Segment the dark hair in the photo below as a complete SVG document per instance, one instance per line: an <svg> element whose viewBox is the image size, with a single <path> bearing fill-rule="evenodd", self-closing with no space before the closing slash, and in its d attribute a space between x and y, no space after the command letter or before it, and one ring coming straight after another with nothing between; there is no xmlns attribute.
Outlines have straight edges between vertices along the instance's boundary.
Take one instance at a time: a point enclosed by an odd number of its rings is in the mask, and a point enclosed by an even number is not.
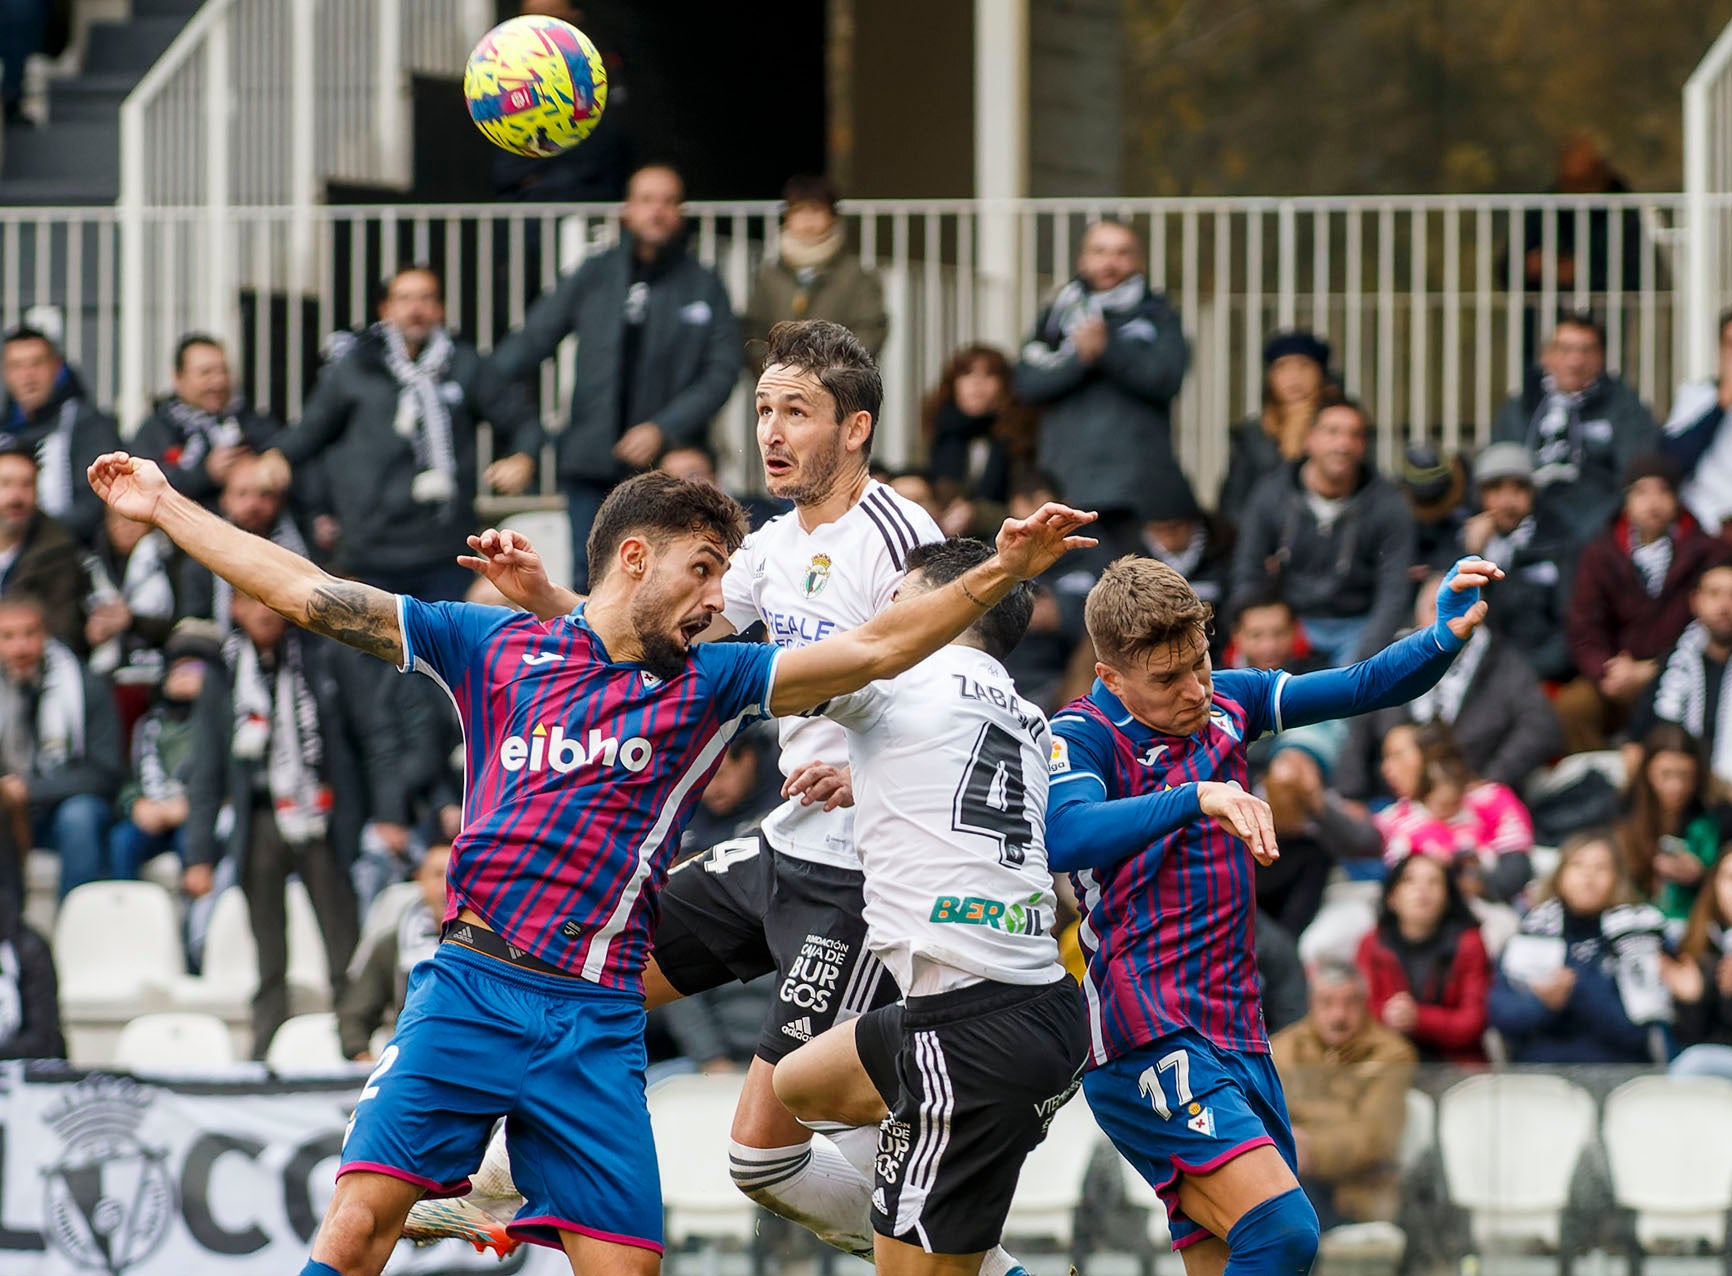
<svg viewBox="0 0 1732 1276"><path fill-rule="evenodd" d="M1032 464L1038 440L1039 420L1032 410L1016 401L1013 391L1013 369L1004 352L989 344L975 343L958 348L947 360L936 387L925 399L922 406L922 429L927 440L935 439L938 431L938 413L948 404L954 404L956 380L983 364L988 373L999 380L1004 389L1003 398L996 411L990 434L1002 443L1019 469L1025 464Z"/></svg>
<svg viewBox="0 0 1732 1276"><path fill-rule="evenodd" d="M442 277L431 264L423 262L412 262L396 269L379 282L376 302L381 305L388 299L390 290L395 283L404 276L411 273L424 274L433 280L438 300L444 305L445 291Z"/></svg>
<svg viewBox="0 0 1732 1276"><path fill-rule="evenodd" d="M23 460L29 463L33 469L40 470L40 464L34 451L31 447L15 444L0 449L0 461L9 458L15 458Z"/></svg>
<svg viewBox="0 0 1732 1276"><path fill-rule="evenodd" d="M1383 887L1379 915L1379 927L1387 939L1399 935L1399 924L1391 905L1392 897L1401 882L1416 861L1429 859L1442 870L1446 888L1446 905L1438 924L1438 933L1451 927L1463 930L1477 927L1477 922L1460 887L1459 874L1454 866L1437 857L1412 853L1396 863L1390 870ZM1415 999L1422 1002L1435 1002L1441 999L1441 986L1436 989L1412 989ZM1446 968L1434 972L1440 976L1446 974Z"/></svg>
<svg viewBox="0 0 1732 1276"><path fill-rule="evenodd" d="M1732 917L1727 916L1720 907L1716 885L1717 876L1732 858L1732 843L1722 847L1720 854L1701 880L1695 902L1689 914L1684 933L1679 945L1679 955L1686 959L1699 961L1708 954L1711 929L1732 927Z"/></svg>
<svg viewBox="0 0 1732 1276"><path fill-rule="evenodd" d="M784 207L788 209L801 204L819 204L834 211L839 198L835 185L825 175L795 175L787 180L783 192Z"/></svg>
<svg viewBox="0 0 1732 1276"><path fill-rule="evenodd" d="M196 346L208 346L221 351L223 347L218 339L206 333L196 332L184 335L176 344L174 355L174 370L177 375L185 370L185 359L188 352Z"/></svg>
<svg viewBox="0 0 1732 1276"><path fill-rule="evenodd" d="M0 611L16 609L28 609L33 610L46 621L48 610L43 598L36 593L24 588L12 588L0 593Z"/></svg>
<svg viewBox="0 0 1732 1276"><path fill-rule="evenodd" d="M1004 598L976 621L967 632L977 638L989 656L1003 661L1022 639L1030 622L1034 601L1033 585L1028 581L1021 581ZM967 571L991 558L995 551L982 541L960 536L918 545L908 554L905 565L909 572L918 571L932 585L942 585L958 579Z"/></svg>
<svg viewBox="0 0 1732 1276"><path fill-rule="evenodd" d="M1589 311L1564 309L1557 314L1554 325L1554 335L1556 330L1565 327L1576 327L1592 331L1600 348L1604 350L1606 343L1606 333L1603 323Z"/></svg>
<svg viewBox="0 0 1732 1276"><path fill-rule="evenodd" d="M37 328L26 325L20 325L8 330L0 340L0 346L7 346L24 341L38 341L47 345L58 356L60 352L57 343L45 332Z"/></svg>
<svg viewBox="0 0 1732 1276"><path fill-rule="evenodd" d="M1360 401L1345 394L1328 398L1320 403L1311 423L1313 429L1325 411L1341 408L1351 409L1359 418L1368 441L1374 432L1372 419L1368 411Z"/></svg>
<svg viewBox="0 0 1732 1276"><path fill-rule="evenodd" d="M705 442L700 440L688 442L676 442L664 447L658 458L658 464L669 455L682 452L695 452L701 454L708 462L713 470L717 464L716 452Z"/></svg>
<svg viewBox="0 0 1732 1276"><path fill-rule="evenodd" d="M1464 791L1478 780L1449 724L1439 721L1409 725L1414 733L1414 741L1421 754L1423 762L1418 797L1422 800L1439 784L1450 785Z"/></svg>
<svg viewBox="0 0 1732 1276"><path fill-rule="evenodd" d="M1010 485L1007 495L1013 498L1031 498L1043 492L1049 494L1055 500L1063 500L1062 489L1057 479L1045 470L1031 469L1016 477Z"/></svg>
<svg viewBox="0 0 1732 1276"><path fill-rule="evenodd" d="M1669 834L1681 835L1685 826L1706 805L1711 773L1705 762L1702 743L1677 723L1659 722L1641 739L1641 761L1628 781L1628 813L1616 827L1616 844L1631 880L1644 897L1651 897L1659 887L1654 870L1660 839ZM1675 827L1670 827L1648 776L1649 765L1657 755L1669 752L1687 755L1697 768L1696 792Z"/></svg>
<svg viewBox="0 0 1732 1276"><path fill-rule="evenodd" d="M838 424L853 413L864 411L871 417L872 429L863 448L863 455L869 457L883 398L882 376L871 354L848 328L826 320L779 321L770 331L764 366L783 365L815 376L835 400Z"/></svg>
<svg viewBox="0 0 1732 1276"><path fill-rule="evenodd" d="M622 541L634 533L643 533L652 544L659 545L674 537L693 533L713 535L722 542L725 554L731 555L743 540L749 527L747 515L738 502L716 487L681 479L658 471L649 471L620 483L605 500L597 514L587 542L592 588L604 578Z"/></svg>
<svg viewBox="0 0 1732 1276"><path fill-rule="evenodd" d="M1279 607L1288 612L1290 619L1295 616L1292 606L1278 587L1278 578L1268 577L1231 603L1230 626L1236 629L1247 612L1272 607Z"/></svg>

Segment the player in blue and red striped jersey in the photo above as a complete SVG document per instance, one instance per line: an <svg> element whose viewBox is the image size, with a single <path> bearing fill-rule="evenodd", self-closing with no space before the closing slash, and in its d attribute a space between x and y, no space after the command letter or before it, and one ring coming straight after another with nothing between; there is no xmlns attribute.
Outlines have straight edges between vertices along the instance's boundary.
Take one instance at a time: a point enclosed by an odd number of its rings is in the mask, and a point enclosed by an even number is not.
<svg viewBox="0 0 1732 1276"><path fill-rule="evenodd" d="M1211 612L1177 571L1151 559L1115 561L1087 597L1085 620L1098 660L1093 690L1054 716L1047 834L1050 865L1071 873L1081 907L1091 1039L1084 1093L1102 1128L1162 1197L1189 1276L1288 1276L1308 1270L1318 1245L1318 1221L1296 1180L1305 1156L1296 1146L1263 1025L1254 953L1255 865L1278 857L1268 805L1246 792L1246 745L1268 732L1403 703L1436 683L1487 610L1478 589L1503 573L1489 562L1465 558L1451 571L1438 597L1438 622L1354 666L1295 676L1281 671L1211 671L1208 642Z"/></svg>
<svg viewBox="0 0 1732 1276"><path fill-rule="evenodd" d="M911 668L1070 547L1095 543L1069 534L1092 518L1057 505L1004 525L995 557L865 625L795 651L757 644L692 644L723 606L721 579L747 528L743 510L719 490L652 472L621 484L602 506L590 535L592 593L580 609L549 621L503 609L419 601L329 576L301 557L231 526L173 490L155 464L113 452L90 466L90 483L118 513L157 526L198 561L295 623L434 678L451 694L466 727L464 828L452 847L443 943L414 973L394 1037L356 1102L336 1189L302 1276L373 1276L384 1267L408 1210L422 1194L462 1191L498 1116L506 1116L524 1208L509 1228L514 1237L561 1249L584 1276L654 1276L662 1250L659 1180L644 1093L642 970L662 884L682 827L735 732L757 716L798 713Z"/></svg>

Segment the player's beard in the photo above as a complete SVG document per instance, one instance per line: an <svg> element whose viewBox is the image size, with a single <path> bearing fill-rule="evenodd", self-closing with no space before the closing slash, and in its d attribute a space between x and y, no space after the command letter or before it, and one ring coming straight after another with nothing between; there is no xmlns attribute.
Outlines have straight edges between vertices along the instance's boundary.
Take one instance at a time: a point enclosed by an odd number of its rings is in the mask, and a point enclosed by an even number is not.
<svg viewBox="0 0 1732 1276"><path fill-rule="evenodd" d="M814 453L801 463L799 470L793 478L779 486L774 481L766 481L771 493L778 498L791 501L798 506L817 505L830 496L834 490L844 461L843 432L839 426L825 451Z"/></svg>
<svg viewBox="0 0 1732 1276"><path fill-rule="evenodd" d="M642 662L651 674L665 682L677 677L686 670L689 652L674 635L667 633L663 627L671 607L666 591L656 585L646 585L639 590L631 609L631 621L643 651Z"/></svg>

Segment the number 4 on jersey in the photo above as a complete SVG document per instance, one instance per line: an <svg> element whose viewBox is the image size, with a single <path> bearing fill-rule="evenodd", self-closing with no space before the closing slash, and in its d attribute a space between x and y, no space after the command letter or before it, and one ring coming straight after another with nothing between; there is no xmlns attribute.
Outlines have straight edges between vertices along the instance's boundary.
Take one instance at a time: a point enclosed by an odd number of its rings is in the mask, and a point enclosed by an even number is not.
<svg viewBox="0 0 1732 1276"><path fill-rule="evenodd" d="M980 834L999 842L1001 862L1014 867L1025 863L1027 848L1033 837L1033 828L1027 812L1021 741L1007 729L989 721L981 729L953 805L953 827L956 831Z"/></svg>

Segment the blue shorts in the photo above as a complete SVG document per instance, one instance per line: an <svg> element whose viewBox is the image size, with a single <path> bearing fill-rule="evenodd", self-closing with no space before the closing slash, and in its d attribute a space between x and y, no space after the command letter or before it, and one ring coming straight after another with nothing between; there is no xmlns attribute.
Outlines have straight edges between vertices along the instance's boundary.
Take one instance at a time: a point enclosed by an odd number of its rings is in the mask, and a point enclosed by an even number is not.
<svg viewBox="0 0 1732 1276"><path fill-rule="evenodd" d="M1166 1035L1084 1075L1083 1091L1099 1125L1134 1169L1155 1188L1167 1210L1175 1251L1211 1235L1206 1229L1185 1217L1177 1201L1180 1174L1207 1174L1254 1148L1272 1144L1297 1175L1296 1156L1287 1107L1271 1055L1222 1049L1195 1032L1187 1030Z"/></svg>
<svg viewBox="0 0 1732 1276"><path fill-rule="evenodd" d="M431 1196L461 1195L480 1161L497 1117L505 1116L514 1179L527 1201L507 1230L517 1238L558 1249L560 1230L662 1252L662 1214L658 1167L645 1097L644 1011L641 997L572 978L538 974L446 942L411 973L405 1006L391 1040L360 1096L347 1133L338 1174L363 1171L385 1174L424 1187Z"/></svg>

